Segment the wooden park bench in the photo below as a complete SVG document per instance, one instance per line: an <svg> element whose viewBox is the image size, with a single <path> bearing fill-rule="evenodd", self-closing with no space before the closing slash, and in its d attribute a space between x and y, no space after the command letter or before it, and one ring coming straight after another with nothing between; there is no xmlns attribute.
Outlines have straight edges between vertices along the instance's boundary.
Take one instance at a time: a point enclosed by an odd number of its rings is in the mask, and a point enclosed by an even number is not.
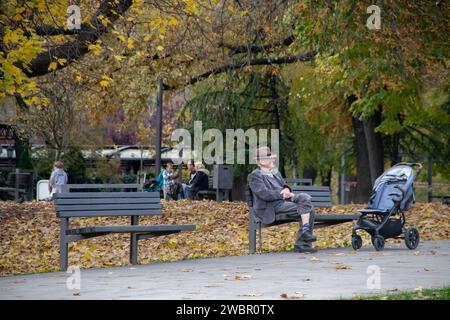
<svg viewBox="0 0 450 320"><path fill-rule="evenodd" d="M0 187L0 191L3 192L8 193L13 195L16 202L29 201L33 200L33 180L34 178L32 170L21 170L17 169L16 172L9 173L6 183L6 186Z"/></svg>
<svg viewBox="0 0 450 320"><path fill-rule="evenodd" d="M231 197L233 186L233 165L216 164L211 174L208 175L208 189L204 190L198 191L197 196L198 199L209 199L219 201L231 201L232 195Z"/></svg>
<svg viewBox="0 0 450 320"><path fill-rule="evenodd" d="M114 191L112 190L121 191L138 191L141 189L141 185L136 183L137 184L69 184L63 185L62 189L63 189L64 192L70 192L76 190L94 190L94 189L98 191Z"/></svg>
<svg viewBox="0 0 450 320"><path fill-rule="evenodd" d="M446 205L450 205L450 195L446 195L442 196L432 196L431 199L438 199L442 204Z"/></svg>
<svg viewBox="0 0 450 320"><path fill-rule="evenodd" d="M249 232L249 253L252 254L256 252L256 232L258 229L259 239L259 253L262 254L262 228L293 222L299 222L299 218L296 211L276 215L276 220L270 224L263 224L256 216L253 207L253 196L250 188L247 186L247 201L249 209L249 220L248 224ZM294 194L301 193L308 193L312 198L312 203L315 208L326 207L332 207L330 188L326 186L296 185L298 186L290 186ZM315 219L314 227L317 228L325 227L352 221L359 219L359 214L316 214ZM287 180L285 180L291 182L293 181Z"/></svg>
<svg viewBox="0 0 450 320"><path fill-rule="evenodd" d="M214 188L213 183L213 176L209 174L208 179L208 190L202 190L198 191L197 195L198 199L206 199L220 201L226 200L230 200L231 194L231 189L230 191L218 189Z"/></svg>
<svg viewBox="0 0 450 320"><path fill-rule="evenodd" d="M56 194L56 213L60 220L60 269L64 271L68 268L68 244L72 242L113 233L130 233L130 264L138 264L138 241L144 239L176 233L183 231L190 231L195 230L196 225L139 225L139 217L146 216L162 215L162 211L159 192L65 192ZM130 217L130 225L124 226L91 226L76 228L70 228L70 218L87 217L104 217L107 216L111 217L120 216L126 216ZM96 185L100 189L108 189L103 185ZM92 188L93 185L86 185L85 189Z"/></svg>
<svg viewBox="0 0 450 320"><path fill-rule="evenodd" d="M197 195L199 199L210 199L212 200L216 198L216 191L213 186L213 177L214 176L210 175L208 177L208 190L202 190L198 191Z"/></svg>

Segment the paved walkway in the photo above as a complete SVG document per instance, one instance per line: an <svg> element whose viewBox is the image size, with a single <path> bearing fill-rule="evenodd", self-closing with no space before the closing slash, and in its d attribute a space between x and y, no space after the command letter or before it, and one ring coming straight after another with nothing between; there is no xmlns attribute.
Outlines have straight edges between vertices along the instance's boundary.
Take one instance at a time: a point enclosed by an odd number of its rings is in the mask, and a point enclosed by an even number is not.
<svg viewBox="0 0 450 320"><path fill-rule="evenodd" d="M355 254L351 248L322 250L315 254L277 253L257 255L191 260L126 267L88 269L80 271L81 289L68 290L66 285L69 274L61 272L5 277L0 278L0 299L281 299L282 294L292 297L308 299L323 299L345 297L351 297L355 294L364 295L392 291L413 290L418 287L440 287L450 285L450 240L422 243L416 251L409 250L403 245L388 245L384 251L378 253L371 247L365 247ZM371 289L367 287L367 281L376 286L376 270L380 271L380 289Z"/></svg>

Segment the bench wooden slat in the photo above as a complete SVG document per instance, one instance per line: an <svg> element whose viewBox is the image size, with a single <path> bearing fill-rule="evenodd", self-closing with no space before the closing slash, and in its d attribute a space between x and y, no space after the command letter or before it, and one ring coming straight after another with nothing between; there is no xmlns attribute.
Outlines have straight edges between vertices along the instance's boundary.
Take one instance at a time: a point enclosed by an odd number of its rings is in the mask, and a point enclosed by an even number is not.
<svg viewBox="0 0 450 320"><path fill-rule="evenodd" d="M325 226L329 226L337 224L345 223L354 221L354 220L358 219L359 215L349 214L329 214L325 215L321 214L322 215L316 215L315 223L315 227L319 228ZM300 217L296 216L295 212L290 213L282 214L277 214L276 219L274 222L268 225L262 225L262 227L268 227L275 226L287 223L296 222L300 222Z"/></svg>
<svg viewBox="0 0 450 320"><path fill-rule="evenodd" d="M112 211L121 210L126 210L147 209L151 210L156 209L161 209L161 203L139 203L117 204L108 204L104 202L101 204L80 204L82 205L75 204L71 204L57 205L55 209L59 212L64 211L97 211L114 210Z"/></svg>
<svg viewBox="0 0 450 320"><path fill-rule="evenodd" d="M331 207L334 205L330 202L315 202L313 201L312 203L314 207Z"/></svg>
<svg viewBox="0 0 450 320"><path fill-rule="evenodd" d="M285 179L285 181L288 185L300 183L301 184L311 185L312 183L312 179L306 178L304 179Z"/></svg>
<svg viewBox="0 0 450 320"><path fill-rule="evenodd" d="M94 211L91 212L87 211L73 211L69 210L65 211L57 211L57 217L80 217L115 216L145 216L158 215L162 215L162 209L130 209L128 210L116 210Z"/></svg>
<svg viewBox="0 0 450 320"><path fill-rule="evenodd" d="M293 191L325 191L330 192L330 187L326 186L290 186Z"/></svg>
<svg viewBox="0 0 450 320"><path fill-rule="evenodd" d="M209 189L213 189L213 176L208 176L208 185Z"/></svg>
<svg viewBox="0 0 450 320"><path fill-rule="evenodd" d="M294 186L290 188L292 188L294 194L302 193L306 193L312 197L312 204L316 207L332 207L332 201L329 187L325 186L326 187L306 186ZM251 199L251 191L247 188L246 195L247 203L251 208L253 204L253 199ZM311 190L302 190L306 188ZM314 189L316 191L310 191ZM321 189L323 190L316 190Z"/></svg>
<svg viewBox="0 0 450 320"><path fill-rule="evenodd" d="M130 225L128 226L95 226L72 229L67 230L68 235L86 234L101 233L149 233L175 232L186 231L191 231L195 230L196 226L194 225L153 225L149 226L143 225Z"/></svg>
<svg viewBox="0 0 450 320"><path fill-rule="evenodd" d="M212 190L202 190L198 191L198 194L216 194L216 191Z"/></svg>
<svg viewBox="0 0 450 320"><path fill-rule="evenodd" d="M139 189L141 188L140 184L68 184L64 185L65 190L84 189Z"/></svg>
<svg viewBox="0 0 450 320"><path fill-rule="evenodd" d="M312 200L319 201L331 201L331 199L330 195L323 195L319 196L311 196L312 198Z"/></svg>
<svg viewBox="0 0 450 320"><path fill-rule="evenodd" d="M328 191L305 191L293 190L294 195L295 194L302 193L306 193L311 196L313 197L317 197L330 196L330 192Z"/></svg>
<svg viewBox="0 0 450 320"><path fill-rule="evenodd" d="M351 221L356 220L361 216L358 214L317 214L315 220L316 221Z"/></svg>
<svg viewBox="0 0 450 320"><path fill-rule="evenodd" d="M346 221L350 221L357 220L358 219L360 215L358 214L316 214L315 218L315 222L321 222ZM295 217L297 213L294 211L291 212L279 214L276 215L276 221L291 220L297 220L301 219L299 217Z"/></svg>
<svg viewBox="0 0 450 320"><path fill-rule="evenodd" d="M68 193L63 192L63 193L56 193L56 199L73 198L159 198L160 196L159 192L78 192Z"/></svg>
<svg viewBox="0 0 450 320"><path fill-rule="evenodd" d="M292 189L294 194L302 193L306 193L311 196L314 197L325 197L325 196L329 197L330 195L330 191L328 190L319 190L315 191L305 190L297 190L291 186ZM247 190L246 195L247 199L248 198L250 194Z"/></svg>
<svg viewBox="0 0 450 320"><path fill-rule="evenodd" d="M329 197L312 197L312 202L331 202L331 198Z"/></svg>
<svg viewBox="0 0 450 320"><path fill-rule="evenodd" d="M331 197L330 197L329 193L318 195L311 195L310 193L306 193L311 196L313 201L331 201ZM298 194L301 192L294 192L294 194Z"/></svg>
<svg viewBox="0 0 450 320"><path fill-rule="evenodd" d="M108 199L102 198L91 198L87 199L73 198L69 198L57 199L56 203L57 205L84 204L142 204L152 204L160 203L160 198L149 197L151 198L106 198Z"/></svg>

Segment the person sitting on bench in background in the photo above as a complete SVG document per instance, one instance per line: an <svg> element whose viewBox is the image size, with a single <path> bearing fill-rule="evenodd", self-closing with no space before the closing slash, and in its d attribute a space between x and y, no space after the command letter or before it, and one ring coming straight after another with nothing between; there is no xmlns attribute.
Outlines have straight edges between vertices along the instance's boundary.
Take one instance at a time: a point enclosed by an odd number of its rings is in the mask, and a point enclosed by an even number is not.
<svg viewBox="0 0 450 320"><path fill-rule="evenodd" d="M311 200L311 196L305 193L293 194L291 189L287 184L275 166L276 155L272 154L269 147L261 147L256 150L256 160L258 167L249 176L249 186L253 195L255 214L263 224L272 224L275 220L276 214L285 213L296 211L298 215L302 222L294 248L294 252L305 252L312 253L318 251L312 247L312 242L316 241L316 237L312 234L315 214Z"/></svg>
<svg viewBox="0 0 450 320"><path fill-rule="evenodd" d="M183 183L182 186L182 191L183 189L181 196L183 199L188 197L189 195L189 190L191 186L196 173L195 169L194 162L193 160L188 160L187 164L187 168L189 171L189 180L187 183Z"/></svg>
<svg viewBox="0 0 450 320"><path fill-rule="evenodd" d="M209 188L209 179L208 177L210 173L209 172L204 166L201 162L195 162L195 168L196 172L189 189L189 198L192 200L197 200L198 198L198 192L204 190L208 190Z"/></svg>

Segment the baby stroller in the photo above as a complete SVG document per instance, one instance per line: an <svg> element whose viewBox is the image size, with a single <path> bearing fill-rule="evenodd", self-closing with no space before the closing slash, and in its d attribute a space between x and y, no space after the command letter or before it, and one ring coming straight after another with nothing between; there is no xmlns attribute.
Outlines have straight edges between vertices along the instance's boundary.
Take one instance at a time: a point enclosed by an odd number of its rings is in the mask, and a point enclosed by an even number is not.
<svg viewBox="0 0 450 320"><path fill-rule="evenodd" d="M374 183L373 192L366 209L360 210L361 215L355 224L352 231L352 246L356 251L362 247L362 238L357 234L357 230L364 230L371 235L372 244L378 252L383 250L386 238L399 238L403 233L406 246L411 250L417 248L419 241L419 231L415 228L405 228L405 216L404 212L412 208L415 202L414 187L413 183L422 168L421 163L398 163L391 168L385 171Z"/></svg>
<svg viewBox="0 0 450 320"><path fill-rule="evenodd" d="M144 184L142 190L142 191L153 192L157 191L161 189L163 185L163 176L161 172L156 179L152 179L145 183Z"/></svg>

